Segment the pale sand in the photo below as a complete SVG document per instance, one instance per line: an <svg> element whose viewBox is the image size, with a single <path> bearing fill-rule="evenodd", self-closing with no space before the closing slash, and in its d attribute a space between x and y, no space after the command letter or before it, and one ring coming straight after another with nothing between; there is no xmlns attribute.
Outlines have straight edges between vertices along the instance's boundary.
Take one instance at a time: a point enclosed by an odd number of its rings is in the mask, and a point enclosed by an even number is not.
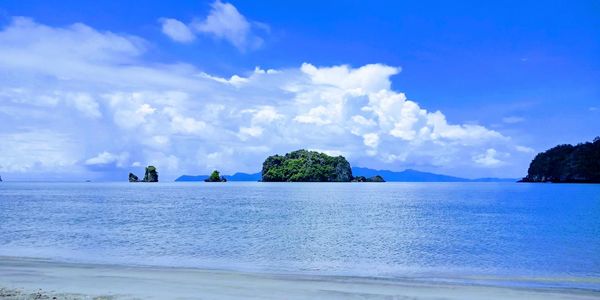
<svg viewBox="0 0 600 300"><path fill-rule="evenodd" d="M0 257L0 299L75 299L600 299L600 291L573 289L550 289L514 288L491 286L436 283L412 280L389 280L366 278L327 276L275 275L177 268L134 267L50 262L45 260L8 257Z"/></svg>

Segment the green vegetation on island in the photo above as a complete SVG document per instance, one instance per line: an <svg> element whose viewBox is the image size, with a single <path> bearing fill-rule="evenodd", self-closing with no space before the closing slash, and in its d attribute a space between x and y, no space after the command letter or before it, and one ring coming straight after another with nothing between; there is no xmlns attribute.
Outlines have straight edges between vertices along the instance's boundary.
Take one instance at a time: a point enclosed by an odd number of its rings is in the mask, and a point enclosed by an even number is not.
<svg viewBox="0 0 600 300"><path fill-rule="evenodd" d="M523 178L520 182L543 182L566 183L600 183L600 137L596 137L592 142L581 143L575 146L567 144L557 146L536 155L529 167L527 176Z"/></svg>
<svg viewBox="0 0 600 300"><path fill-rule="evenodd" d="M158 182L158 173L155 167L153 166L147 166L145 170L145 175L143 181L146 182Z"/></svg>
<svg viewBox="0 0 600 300"><path fill-rule="evenodd" d="M227 181L225 177L221 176L220 175L219 171L215 170L214 170L210 176L206 179L203 181L208 182L225 182Z"/></svg>
<svg viewBox="0 0 600 300"><path fill-rule="evenodd" d="M302 150L297 150L283 155L277 155L270 156L264 161L262 171L262 181L267 182L349 182L354 180L349 162L342 156L330 156L324 153L314 151ZM369 179L363 177L354 181L361 182L385 182L381 176L374 176Z"/></svg>
<svg viewBox="0 0 600 300"><path fill-rule="evenodd" d="M129 182L158 182L158 174L157 169L153 166L149 166L145 168L145 174L143 180L140 181L138 177L134 174L133 173L129 173Z"/></svg>
<svg viewBox="0 0 600 300"><path fill-rule="evenodd" d="M352 180L352 173L350 165L346 159L342 156L333 157L326 154L313 151L301 150L297 150L283 156L277 155L270 156L264 161L262 171L262 181L267 182L348 182Z"/></svg>

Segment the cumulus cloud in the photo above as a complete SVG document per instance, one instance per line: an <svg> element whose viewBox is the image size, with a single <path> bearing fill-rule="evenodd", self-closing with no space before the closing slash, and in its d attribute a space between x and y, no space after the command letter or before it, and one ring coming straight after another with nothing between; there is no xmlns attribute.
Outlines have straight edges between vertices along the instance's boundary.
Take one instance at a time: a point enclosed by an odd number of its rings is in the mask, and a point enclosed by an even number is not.
<svg viewBox="0 0 600 300"><path fill-rule="evenodd" d="M104 151L93 157L86 160L85 163L87 165L103 165L114 164L119 167L123 167L127 161L129 157L129 153L125 152L115 154L105 151Z"/></svg>
<svg viewBox="0 0 600 300"><path fill-rule="evenodd" d="M381 64L372 64L356 67L346 65L321 67L309 63L278 70L256 68L244 74L234 74L227 78L210 75L194 66L180 63L172 65L158 64L143 59L147 42L137 37L99 31L82 24L60 27L51 27L23 18L17 18L0 32L0 74L12 74L0 82L0 115L3 120L1 152L7 157L0 166L1 172L27 172L32 169L60 169L67 172L107 165L123 169L152 163L159 167L163 176L208 172L215 168L225 172L256 172L267 155L303 148L324 150L330 153L343 153L353 164L392 169L419 166L457 170L503 166L509 152L520 153L509 137L483 126L452 122L440 111L428 110L391 87L390 77L400 73L400 68ZM37 136L32 132L45 132Z"/></svg>
<svg viewBox="0 0 600 300"><path fill-rule="evenodd" d="M35 173L42 172L57 171L63 168L68 168L76 164L78 153L83 150L79 145L70 139L67 133L58 133L48 130L40 128L30 128L26 129L13 130L13 132L0 133L0 153L2 153L2 159L0 159L0 171L7 173L19 173L26 172Z"/></svg>
<svg viewBox="0 0 600 300"><path fill-rule="evenodd" d="M162 18L158 20L162 23L162 29L163 33L175 41L185 43L192 42L195 38L195 34L203 34L208 35L216 39L226 41L242 51L259 48L263 44L263 39L257 33L257 31L268 31L269 27L262 23L249 21L245 16L240 13L234 5L218 0L211 4L211 9L209 13L205 18L194 20L189 26L178 20L170 18Z"/></svg>
<svg viewBox="0 0 600 300"><path fill-rule="evenodd" d="M488 149L484 152L484 153L476 155L473 157L473 161L476 163L486 167L496 167L504 163L502 160L500 160L498 156L502 155L496 150L492 148ZM503 155L506 156L506 154Z"/></svg>
<svg viewBox="0 0 600 300"><path fill-rule="evenodd" d="M162 18L158 20L162 25L162 32L170 38L175 41L183 43L187 43L193 41L195 38L195 36L191 29L185 24L178 20L170 18Z"/></svg>

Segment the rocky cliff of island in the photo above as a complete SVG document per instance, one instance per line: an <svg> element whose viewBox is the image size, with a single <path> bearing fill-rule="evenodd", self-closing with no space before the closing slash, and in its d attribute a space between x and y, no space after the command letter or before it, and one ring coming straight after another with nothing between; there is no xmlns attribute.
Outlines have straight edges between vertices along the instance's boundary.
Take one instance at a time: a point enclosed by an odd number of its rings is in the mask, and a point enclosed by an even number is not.
<svg viewBox="0 0 600 300"><path fill-rule="evenodd" d="M134 174L130 172L129 175L129 182L139 182L139 177Z"/></svg>
<svg viewBox="0 0 600 300"><path fill-rule="evenodd" d="M374 175L376 176L367 177L363 176L357 176L353 177L352 182L385 182L385 181L382 176L378 175Z"/></svg>
<svg viewBox="0 0 600 300"><path fill-rule="evenodd" d="M138 177L134 174L133 173L129 173L129 182L154 182L158 182L158 173L156 167L152 166L149 166L145 168L145 173L144 178L140 181Z"/></svg>
<svg viewBox="0 0 600 300"><path fill-rule="evenodd" d="M353 178L351 168L349 162L342 156L330 156L324 153L314 151L302 150L298 150L282 155L276 155L270 156L264 161L262 171L262 181L267 182L350 182Z"/></svg>
<svg viewBox="0 0 600 300"><path fill-rule="evenodd" d="M523 178L520 182L543 182L566 183L600 183L600 137L596 137L593 142L582 143L574 146L569 144L559 145L536 155L529 167L527 176Z"/></svg>

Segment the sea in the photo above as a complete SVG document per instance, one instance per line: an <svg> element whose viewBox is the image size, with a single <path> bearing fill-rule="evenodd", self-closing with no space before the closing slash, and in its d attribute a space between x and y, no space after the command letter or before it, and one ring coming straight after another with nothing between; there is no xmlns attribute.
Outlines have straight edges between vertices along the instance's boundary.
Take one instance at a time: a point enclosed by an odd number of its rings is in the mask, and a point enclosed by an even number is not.
<svg viewBox="0 0 600 300"><path fill-rule="evenodd" d="M1 182L0 187L0 256L29 257L65 262L123 265L177 267L248 272L425 280L522 286L545 286L600 290L600 185L584 184L450 183L285 183L241 182L213 183L196 182L154 183L79 183Z"/></svg>

